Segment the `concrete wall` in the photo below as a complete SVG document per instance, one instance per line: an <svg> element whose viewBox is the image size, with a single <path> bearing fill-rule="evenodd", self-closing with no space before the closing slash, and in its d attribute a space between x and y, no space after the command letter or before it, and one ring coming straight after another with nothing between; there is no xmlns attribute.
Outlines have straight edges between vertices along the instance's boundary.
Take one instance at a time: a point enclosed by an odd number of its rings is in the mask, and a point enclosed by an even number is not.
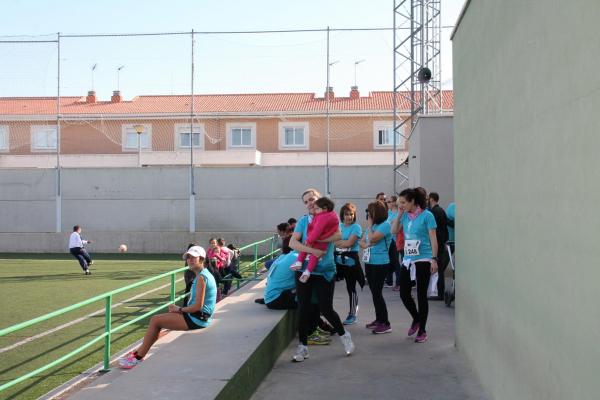
<svg viewBox="0 0 600 400"><path fill-rule="evenodd" d="M303 214L304 210L299 196L306 187L314 187L324 192L325 169L321 167L221 167L195 168L196 202L196 234L189 234L189 169L182 167L147 167L143 168L106 168L62 169L62 234L53 233L55 229L55 171L46 169L0 169L0 251L14 251L61 252L67 247L66 239L75 224L82 225L85 237L95 241L89 248L94 251L114 251L120 243L126 243L133 252L178 252L184 244L192 240L204 243L213 235L224 235L227 240L239 243L247 243L271 235L278 223ZM393 172L391 167L375 166L331 167L331 192L338 209L344 202L351 201L362 211L379 191L389 191L393 184ZM359 219L364 218L363 213L359 211Z"/></svg>
<svg viewBox="0 0 600 400"><path fill-rule="evenodd" d="M437 192L440 196L440 204L445 207L454 200L454 138L452 116L420 116L409 142L409 179L410 187L422 186L429 192Z"/></svg>
<svg viewBox="0 0 600 400"><path fill-rule="evenodd" d="M598 399L600 388L598 376L600 325L598 306L598 287L600 280L597 249L600 215L596 206L600 201L598 150L600 146L597 115L600 108L600 42L597 37L600 3L596 0L533 2L472 0L454 36L455 134L457 277L456 327L459 347L467 355L485 386L495 399Z"/></svg>

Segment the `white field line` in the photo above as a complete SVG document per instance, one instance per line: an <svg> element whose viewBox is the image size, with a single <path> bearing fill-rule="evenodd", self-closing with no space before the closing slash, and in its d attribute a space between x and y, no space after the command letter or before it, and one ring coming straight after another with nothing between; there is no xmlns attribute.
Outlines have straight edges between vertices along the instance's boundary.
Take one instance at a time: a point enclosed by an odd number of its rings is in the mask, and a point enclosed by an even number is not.
<svg viewBox="0 0 600 400"><path fill-rule="evenodd" d="M33 336L24 339L9 346L0 349L0 354L18 347L58 331L76 324L97 315L103 314L105 311L105 307L89 314L74 320ZM170 283L164 285L139 294L123 301L112 305L111 310L126 303L137 299L146 295L170 286ZM175 282L179 282L183 280L182 277Z"/></svg>

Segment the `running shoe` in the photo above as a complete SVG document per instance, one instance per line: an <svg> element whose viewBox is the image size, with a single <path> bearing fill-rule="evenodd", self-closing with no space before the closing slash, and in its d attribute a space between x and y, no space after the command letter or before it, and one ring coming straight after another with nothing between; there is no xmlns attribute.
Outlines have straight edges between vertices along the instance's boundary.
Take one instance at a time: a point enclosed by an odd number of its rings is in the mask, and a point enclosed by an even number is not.
<svg viewBox="0 0 600 400"><path fill-rule="evenodd" d="M394 287L392 283L385 283L384 286L384 288L392 288Z"/></svg>
<svg viewBox="0 0 600 400"><path fill-rule="evenodd" d="M86 269L85 271L84 269L84 274L87 275L91 275L91 271L88 270L90 269Z"/></svg>
<svg viewBox="0 0 600 400"><path fill-rule="evenodd" d="M427 341L428 339L427 333L425 332L421 332L423 333L420 333L416 336L415 341L417 343L423 343Z"/></svg>
<svg viewBox="0 0 600 400"><path fill-rule="evenodd" d="M418 331L420 326L419 322L413 322L407 333L407 334L409 337L413 335Z"/></svg>
<svg viewBox="0 0 600 400"><path fill-rule="evenodd" d="M131 369L139 364L144 360L137 359L135 356L134 352L131 352L126 355L120 359L118 361L119 367L123 369Z"/></svg>
<svg viewBox="0 0 600 400"><path fill-rule="evenodd" d="M342 342L344 347L345 353L348 356L352 354L355 350L355 346L351 338L350 332L346 331L340 338Z"/></svg>
<svg viewBox="0 0 600 400"><path fill-rule="evenodd" d="M378 322L379 321L375 320L370 323L366 324L365 328L366 327L368 329L373 329L377 326Z"/></svg>
<svg viewBox="0 0 600 400"><path fill-rule="evenodd" d="M296 261L291 267L290 265L290 270L295 271L300 271L302 268L302 262L298 261Z"/></svg>
<svg viewBox="0 0 600 400"><path fill-rule="evenodd" d="M307 346L300 344L299 344L295 353L292 358L293 363L294 362L303 362L304 360L309 358L309 355Z"/></svg>
<svg viewBox="0 0 600 400"><path fill-rule="evenodd" d="M345 320L343 322L344 325L351 325L356 323L357 319L358 318L354 315L349 314Z"/></svg>
<svg viewBox="0 0 600 400"><path fill-rule="evenodd" d="M380 323L372 330L373 334L381 334L390 333L392 330L391 325L388 323Z"/></svg>
<svg viewBox="0 0 600 400"><path fill-rule="evenodd" d="M308 345L328 345L331 343L331 339L327 337L319 335L316 331L309 335L307 341Z"/></svg>
<svg viewBox="0 0 600 400"><path fill-rule="evenodd" d="M324 337L326 337L326 338L332 335L332 332L325 330L324 330L319 327L317 327L315 331L317 335Z"/></svg>
<svg viewBox="0 0 600 400"><path fill-rule="evenodd" d="M400 291L400 287L401 286L397 285L393 287L393 291Z"/></svg>

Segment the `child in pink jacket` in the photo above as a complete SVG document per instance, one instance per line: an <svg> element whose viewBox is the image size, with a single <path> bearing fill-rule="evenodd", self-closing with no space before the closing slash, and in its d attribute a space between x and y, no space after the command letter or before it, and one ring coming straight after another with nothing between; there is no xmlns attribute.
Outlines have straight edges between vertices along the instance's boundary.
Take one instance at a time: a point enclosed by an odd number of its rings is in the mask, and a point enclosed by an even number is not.
<svg viewBox="0 0 600 400"><path fill-rule="evenodd" d="M324 197L315 201L314 216L307 228L307 238L304 244L309 247L325 251L327 250L329 243L320 241L328 238L335 234L339 228L339 219L337 215L334 211L334 203L328 198ZM309 279L310 275L315 269L318 263L319 259L313 255L304 252L300 252L295 263L290 268L297 271L301 270L303 263L308 255L308 266L299 279L303 284Z"/></svg>

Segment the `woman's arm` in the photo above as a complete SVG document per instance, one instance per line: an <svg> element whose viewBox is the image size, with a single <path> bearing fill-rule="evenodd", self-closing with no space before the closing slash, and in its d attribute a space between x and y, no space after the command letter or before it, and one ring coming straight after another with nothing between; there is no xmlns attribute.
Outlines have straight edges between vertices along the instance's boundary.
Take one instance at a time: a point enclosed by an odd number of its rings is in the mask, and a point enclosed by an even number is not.
<svg viewBox="0 0 600 400"><path fill-rule="evenodd" d="M354 234L353 234L346 240L340 240L335 242L335 245L340 248L349 248L353 246L356 242L358 240L358 236Z"/></svg>
<svg viewBox="0 0 600 400"><path fill-rule="evenodd" d="M430 229L429 232L429 237L431 245L432 251L433 256L436 257L438 253L438 246L436 234L436 229ZM437 262L436 260L432 260L431 265L431 273L434 273L438 271L438 267Z"/></svg>
<svg viewBox="0 0 600 400"><path fill-rule="evenodd" d="M300 242L301 234L300 232L294 232L291 237L289 246L293 249L299 252L304 252L312 254L316 257L321 257L326 253L321 250L312 248L304 245Z"/></svg>
<svg viewBox="0 0 600 400"><path fill-rule="evenodd" d="M385 236L382 232L376 231L371 230L369 236L369 240L371 244L375 244L376 243L385 237Z"/></svg>
<svg viewBox="0 0 600 400"><path fill-rule="evenodd" d="M397 218L394 218L391 223L391 232L392 234L396 234L403 229L400 221L403 214L403 213L404 212L399 210Z"/></svg>
<svg viewBox="0 0 600 400"><path fill-rule="evenodd" d="M204 304L205 292L206 285L205 278L199 274L198 279L196 286L196 300L194 304L190 306L184 307L181 308L181 312L192 313L197 312L201 310Z"/></svg>

